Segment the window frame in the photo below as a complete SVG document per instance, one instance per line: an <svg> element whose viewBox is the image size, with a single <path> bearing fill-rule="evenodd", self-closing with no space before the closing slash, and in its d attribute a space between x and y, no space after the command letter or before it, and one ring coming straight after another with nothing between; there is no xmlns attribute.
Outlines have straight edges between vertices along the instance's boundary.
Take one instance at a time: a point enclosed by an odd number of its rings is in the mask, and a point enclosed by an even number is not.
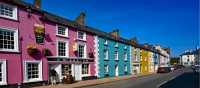
<svg viewBox="0 0 200 88"><path fill-rule="evenodd" d="M24 61L24 83L34 82L43 81L43 77L42 79L43 75L43 70L42 72L43 68L42 69L43 65L42 67L42 61ZM38 78L36 78L28 79L28 66L27 68L28 64L33 64L31 63L35 64L34 63L38 64L38 71L39 69L38 76L39 74Z"/></svg>
<svg viewBox="0 0 200 88"><path fill-rule="evenodd" d="M56 48L57 56L62 57L69 57L69 44L67 40L57 40ZM58 48L59 44L58 46L59 42L61 42L65 43L65 56L59 56L59 46Z"/></svg>
<svg viewBox="0 0 200 88"><path fill-rule="evenodd" d="M109 65L104 65L104 73L107 74L109 73Z"/></svg>
<svg viewBox="0 0 200 88"><path fill-rule="evenodd" d="M0 26L0 30L2 30L14 32L14 49L2 49L4 48L0 49L0 51L11 52L19 52L19 43L18 45L19 41L18 37L19 37L18 29L14 28L4 27Z"/></svg>
<svg viewBox="0 0 200 88"><path fill-rule="evenodd" d="M81 31L77 31L77 39L80 40L86 41L86 35L87 37L86 32ZM82 32L83 34L83 39L79 38L79 33Z"/></svg>
<svg viewBox="0 0 200 88"><path fill-rule="evenodd" d="M12 17L0 14L0 17L7 18L7 19L18 20L18 10L17 6L11 5L1 2L0 1L0 6L3 5L9 7L11 7L13 11L12 14L14 15Z"/></svg>
<svg viewBox="0 0 200 88"><path fill-rule="evenodd" d="M0 64L2 64L1 71L2 69L2 81L0 81L0 85L7 85L7 61L5 60L0 60Z"/></svg>
<svg viewBox="0 0 200 88"><path fill-rule="evenodd" d="M68 37L69 35L69 28L65 26L59 25L57 23L56 28L56 35L59 36L64 37ZM59 26L60 27L64 27L65 29L65 35L61 34L58 33Z"/></svg>
<svg viewBox="0 0 200 88"><path fill-rule="evenodd" d="M77 57L82 58L87 58L87 52L86 48L87 50L86 46L87 47L85 43L79 43L81 42L77 43L77 53L78 53ZM83 57L80 57L79 54L79 45L84 46L84 52L83 50L84 54L83 52Z"/></svg>
<svg viewBox="0 0 200 88"><path fill-rule="evenodd" d="M103 54L104 58L103 56L104 60L108 60L109 58L109 53L108 49L104 49Z"/></svg>
<svg viewBox="0 0 200 88"><path fill-rule="evenodd" d="M114 51L114 60L119 60L119 52L118 51ZM117 53L116 53L117 52ZM115 55L116 54L116 55Z"/></svg>
<svg viewBox="0 0 200 88"><path fill-rule="evenodd" d="M84 76L89 76L90 74L90 64L89 63L87 64L81 64L81 75ZM87 65L88 66L87 71L88 69L87 73L83 73L83 65Z"/></svg>

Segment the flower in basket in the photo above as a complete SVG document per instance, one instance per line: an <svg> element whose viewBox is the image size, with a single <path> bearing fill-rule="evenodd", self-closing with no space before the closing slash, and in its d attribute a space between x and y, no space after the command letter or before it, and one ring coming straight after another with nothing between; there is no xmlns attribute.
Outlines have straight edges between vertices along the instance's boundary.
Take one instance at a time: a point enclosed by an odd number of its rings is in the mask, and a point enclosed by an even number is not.
<svg viewBox="0 0 200 88"><path fill-rule="evenodd" d="M27 46L27 51L29 55L33 55L37 53L38 51L37 47L35 45L31 44Z"/></svg>
<svg viewBox="0 0 200 88"><path fill-rule="evenodd" d="M44 56L50 56L51 55L51 51L47 48L44 48L43 51Z"/></svg>
<svg viewBox="0 0 200 88"><path fill-rule="evenodd" d="M87 55L89 55L89 58L94 58L94 56L93 52L91 52Z"/></svg>
<svg viewBox="0 0 200 88"><path fill-rule="evenodd" d="M34 30L35 34L43 35L45 33L44 26L40 24L35 24L34 26Z"/></svg>

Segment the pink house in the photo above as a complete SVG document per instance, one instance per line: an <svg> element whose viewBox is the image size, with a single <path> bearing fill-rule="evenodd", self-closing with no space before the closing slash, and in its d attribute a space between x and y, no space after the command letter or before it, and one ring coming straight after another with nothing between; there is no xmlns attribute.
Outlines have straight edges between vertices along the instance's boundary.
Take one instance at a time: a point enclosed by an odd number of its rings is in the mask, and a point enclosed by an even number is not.
<svg viewBox="0 0 200 88"><path fill-rule="evenodd" d="M47 82L49 79L49 70L56 70L60 82L65 74L71 74L77 80L88 79L86 78L94 77L96 73L95 70L95 56L94 58L95 50L95 38L93 33L85 29L84 25L80 25L74 21L70 21L66 19L50 14L24 2L19 0L0 0L0 85L13 85L26 83L41 82Z"/></svg>

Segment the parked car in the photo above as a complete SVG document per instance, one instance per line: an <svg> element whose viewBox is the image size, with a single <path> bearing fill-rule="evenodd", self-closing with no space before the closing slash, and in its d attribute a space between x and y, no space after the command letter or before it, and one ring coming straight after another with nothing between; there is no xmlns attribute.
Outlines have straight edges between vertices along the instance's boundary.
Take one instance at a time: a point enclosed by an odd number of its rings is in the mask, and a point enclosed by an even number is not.
<svg viewBox="0 0 200 88"><path fill-rule="evenodd" d="M196 72L200 72L200 65L196 65L192 67L193 71Z"/></svg>
<svg viewBox="0 0 200 88"><path fill-rule="evenodd" d="M171 67L159 67L157 71L157 73L167 73L171 72Z"/></svg>
<svg viewBox="0 0 200 88"><path fill-rule="evenodd" d="M174 65L173 68L174 66L174 70L181 69L185 68L185 66L181 65Z"/></svg>

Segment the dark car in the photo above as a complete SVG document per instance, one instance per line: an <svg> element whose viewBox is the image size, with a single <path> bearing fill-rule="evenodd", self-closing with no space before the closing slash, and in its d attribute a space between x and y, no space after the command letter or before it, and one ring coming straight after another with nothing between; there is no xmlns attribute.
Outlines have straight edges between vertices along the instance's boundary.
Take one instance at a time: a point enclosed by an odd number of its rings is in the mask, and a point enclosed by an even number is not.
<svg viewBox="0 0 200 88"><path fill-rule="evenodd" d="M171 67L159 67L157 71L157 73L167 73L171 72Z"/></svg>

